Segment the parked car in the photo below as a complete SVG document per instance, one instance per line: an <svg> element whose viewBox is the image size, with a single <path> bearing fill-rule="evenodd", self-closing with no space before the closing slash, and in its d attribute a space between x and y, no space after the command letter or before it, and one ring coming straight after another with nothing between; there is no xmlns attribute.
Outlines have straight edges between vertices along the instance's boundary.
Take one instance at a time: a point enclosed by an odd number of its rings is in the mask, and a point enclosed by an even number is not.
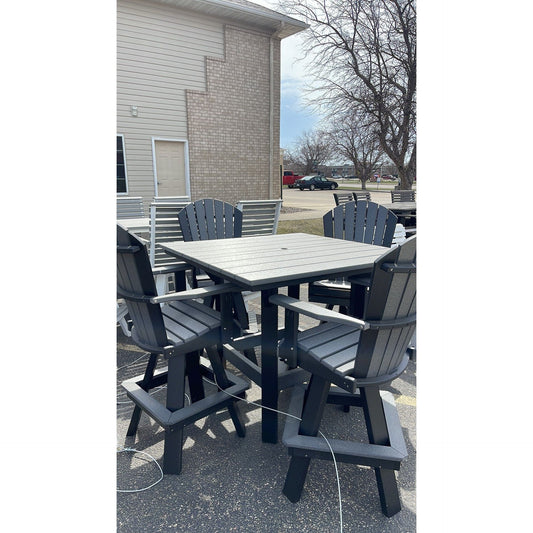
<svg viewBox="0 0 533 533"><path fill-rule="evenodd" d="M328 189L333 190L338 187L338 183L332 180L329 180L323 176L319 175L308 175L296 181L295 184L300 190L308 189L312 191L316 189Z"/></svg>
<svg viewBox="0 0 533 533"><path fill-rule="evenodd" d="M295 186L295 184L296 180L301 179L303 176L295 174L293 171L284 171L283 180L281 184L286 185L290 188L296 187Z"/></svg>

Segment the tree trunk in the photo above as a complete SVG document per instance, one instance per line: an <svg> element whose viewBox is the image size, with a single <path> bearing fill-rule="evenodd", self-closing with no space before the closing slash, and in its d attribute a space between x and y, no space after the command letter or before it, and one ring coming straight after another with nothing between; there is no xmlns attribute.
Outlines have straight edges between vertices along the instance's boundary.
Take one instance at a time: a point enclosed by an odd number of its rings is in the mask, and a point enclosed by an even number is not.
<svg viewBox="0 0 533 533"><path fill-rule="evenodd" d="M412 177L406 168L398 166L398 175L400 182L397 188L401 190L408 190L412 189L413 180Z"/></svg>
<svg viewBox="0 0 533 533"><path fill-rule="evenodd" d="M416 173L416 143L415 143L412 151L407 165L397 165L398 175L401 181L400 182L399 189L408 190L412 189L412 187Z"/></svg>
<svg viewBox="0 0 533 533"><path fill-rule="evenodd" d="M369 179L370 179L370 174L366 172L362 171L364 172L360 172L360 178L362 186L362 190L366 190L366 184Z"/></svg>

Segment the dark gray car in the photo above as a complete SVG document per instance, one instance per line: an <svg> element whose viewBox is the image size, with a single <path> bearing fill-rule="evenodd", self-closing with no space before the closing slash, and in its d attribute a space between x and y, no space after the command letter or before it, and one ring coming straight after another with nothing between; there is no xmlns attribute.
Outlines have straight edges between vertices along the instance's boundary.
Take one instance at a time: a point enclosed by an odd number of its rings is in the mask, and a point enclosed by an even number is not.
<svg viewBox="0 0 533 533"><path fill-rule="evenodd" d="M295 186L302 190L307 189L311 190L320 189L326 189L333 190L338 187L338 183L332 180L329 180L323 176L319 175L309 175L295 181Z"/></svg>

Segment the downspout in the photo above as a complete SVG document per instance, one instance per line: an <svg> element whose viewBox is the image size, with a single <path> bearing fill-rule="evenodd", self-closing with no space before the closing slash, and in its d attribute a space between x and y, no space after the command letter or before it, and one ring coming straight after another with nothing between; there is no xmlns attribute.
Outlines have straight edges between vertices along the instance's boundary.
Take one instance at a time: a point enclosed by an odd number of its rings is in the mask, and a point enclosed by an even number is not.
<svg viewBox="0 0 533 533"><path fill-rule="evenodd" d="M274 144L274 93L275 89L274 78L274 39L279 37L280 32L284 28L285 24L282 20L277 30L271 35L270 40L270 95L269 118L269 145L270 149L269 166L269 191L268 189L269 194L268 198L272 200L274 193L273 181L274 165L273 158L276 157L276 169L279 168L279 146L277 155L273 154ZM280 56L281 54L281 41L280 43Z"/></svg>

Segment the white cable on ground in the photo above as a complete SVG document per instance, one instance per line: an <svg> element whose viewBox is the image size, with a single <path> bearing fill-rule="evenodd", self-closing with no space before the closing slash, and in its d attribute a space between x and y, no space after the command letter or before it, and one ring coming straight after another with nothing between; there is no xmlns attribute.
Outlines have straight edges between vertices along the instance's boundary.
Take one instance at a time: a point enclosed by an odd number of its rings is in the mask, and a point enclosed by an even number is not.
<svg viewBox="0 0 533 533"><path fill-rule="evenodd" d="M146 487L138 489L117 489L117 492L126 493L132 493L139 492L147 490L151 488L160 482L164 478L163 472L159 464L156 459L149 454L145 452L130 448L122 448L121 450L117 450L117 453L127 452L140 453L145 455L149 457L157 466L160 472L161 476L157 481Z"/></svg>
<svg viewBox="0 0 533 533"><path fill-rule="evenodd" d="M340 526L340 533L343 533L342 499L338 469L334 452L328 440L320 430L318 432L325 441L331 453L335 469L337 483L339 504ZM294 415L270 408L232 394L221 388L216 381L216 376L214 376L215 382L210 381L209 379L205 378L208 382L216 386L221 391L227 395L252 405L284 415L295 419L301 421L302 419Z"/></svg>
<svg viewBox="0 0 533 533"><path fill-rule="evenodd" d="M149 352L147 352L145 353L136 359L132 362L122 366L122 367L117 368L117 372L129 366L130 366L149 354Z"/></svg>
<svg viewBox="0 0 533 533"><path fill-rule="evenodd" d="M343 533L342 497L338 469L334 452L326 436L319 430L318 432L325 441L331 453L335 470L338 492L340 524L340 533ZM227 395L236 399L258 407L262 409L266 409L295 419L301 421L302 419L294 415L270 408L232 394L221 388L216 381L216 376L213 376L215 380L214 382L204 377L206 381L216 386L221 391ZM116 453L127 452L141 453L146 455L156 463L161 473L161 478L151 485L144 488L131 490L117 489L117 492L133 493L143 491L153 487L163 479L163 472L158 462L150 455L145 452L140 451L130 448L124 448ZM117 371L136 362L147 354L143 355L128 365L119 368ZM125 402L116 402L119 404L129 403L129 401ZM190 398L185 394L190 404L191 402ZM157 389L152 392L156 392L162 389Z"/></svg>
<svg viewBox="0 0 533 533"><path fill-rule="evenodd" d="M127 367L132 365L144 357L151 354L148 352L142 355L130 363L126 364L121 367L117 368L117 372ZM164 389L168 385L161 385L160 387L156 388L148 394L152 395ZM117 401L117 404L127 404L131 403L131 400L128 400L124 401ZM186 393L185 396L189 402L191 405L191 401L187 394Z"/></svg>

